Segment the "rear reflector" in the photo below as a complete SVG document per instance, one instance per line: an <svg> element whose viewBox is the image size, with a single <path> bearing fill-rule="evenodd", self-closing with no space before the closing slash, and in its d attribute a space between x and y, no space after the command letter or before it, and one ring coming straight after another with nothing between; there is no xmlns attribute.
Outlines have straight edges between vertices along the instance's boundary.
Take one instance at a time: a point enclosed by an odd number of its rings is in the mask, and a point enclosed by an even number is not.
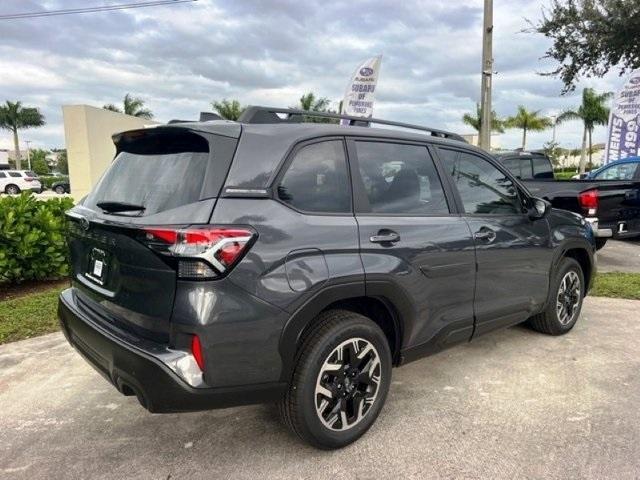
<svg viewBox="0 0 640 480"><path fill-rule="evenodd" d="M183 278L192 278L197 279L214 278L228 272L240 259L249 247L251 242L256 236L255 232L247 228L227 227L206 227L175 228L155 227L144 228L145 236L143 240L149 247L161 254L185 258L178 262L178 277Z"/></svg>
<svg viewBox="0 0 640 480"><path fill-rule="evenodd" d="M596 215L599 201L598 193L598 189L591 189L580 193L578 198L581 207L585 210L587 215Z"/></svg>
<svg viewBox="0 0 640 480"><path fill-rule="evenodd" d="M197 364L201 371L204 371L204 362L201 343L198 336L194 334L191 341L191 352Z"/></svg>

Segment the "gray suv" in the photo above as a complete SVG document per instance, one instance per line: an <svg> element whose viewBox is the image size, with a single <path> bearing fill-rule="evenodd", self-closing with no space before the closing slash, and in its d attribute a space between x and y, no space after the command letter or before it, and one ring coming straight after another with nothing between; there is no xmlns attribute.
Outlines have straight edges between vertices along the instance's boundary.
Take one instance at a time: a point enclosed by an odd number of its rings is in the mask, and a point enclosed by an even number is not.
<svg viewBox="0 0 640 480"><path fill-rule="evenodd" d="M465 143L461 137L439 130L372 119L370 123L395 125L396 129L364 127L360 118L251 106L238 122L222 121L179 122L115 135L116 159L91 193L68 213L72 285L60 295L59 316L67 340L124 395L134 395L150 412L179 412L264 402L278 403L284 422L301 438L319 448L341 448L364 434L381 411L390 385L392 368L501 328L527 321L532 328L553 335L567 333L577 320L595 270L593 230L579 215L550 208L548 203L529 194L524 186L488 154Z"/></svg>

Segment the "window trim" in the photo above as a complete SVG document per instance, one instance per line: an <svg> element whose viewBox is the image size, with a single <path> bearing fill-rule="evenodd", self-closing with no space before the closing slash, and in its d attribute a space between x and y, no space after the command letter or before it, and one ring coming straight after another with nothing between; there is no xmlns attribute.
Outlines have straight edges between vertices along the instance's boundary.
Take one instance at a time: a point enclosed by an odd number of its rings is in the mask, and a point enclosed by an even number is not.
<svg viewBox="0 0 640 480"><path fill-rule="evenodd" d="M353 205L354 214L357 216L376 217L414 217L419 218L458 216L457 206L450 190L448 181L443 180L443 172L438 163L432 151L432 145L428 142L424 142L390 138L386 137L364 136L347 136L346 140L352 179L354 200ZM403 213L371 212L369 199L360 173L358 156L355 143L361 141L372 143L387 143L418 146L426 149L427 156L432 160L441 185L449 211L448 213L427 214Z"/></svg>
<svg viewBox="0 0 640 480"><path fill-rule="evenodd" d="M270 198L288 208L298 213L306 215L321 216L354 217L354 200L351 173L345 139L341 136L323 136L304 140L296 143L290 149L280 166L269 188L270 192ZM339 141L342 143L347 175L347 184L350 203L349 210L345 212L327 212L309 211L300 209L291 204L284 201L278 196L278 187L298 152L307 146L328 141Z"/></svg>
<svg viewBox="0 0 640 480"><path fill-rule="evenodd" d="M528 203L531 196L522 183L515 178L508 169L499 162L484 152L479 152L475 150L467 149L456 146L442 145L438 145L434 150L438 160L445 171L444 163L440 155L440 150L448 150L477 156L487 161L511 180L516 187L519 202L524 210L525 203ZM446 178L452 189L461 215L471 217L521 217L527 215L525 211L518 213L470 213L465 211L463 202L456 185L448 172Z"/></svg>

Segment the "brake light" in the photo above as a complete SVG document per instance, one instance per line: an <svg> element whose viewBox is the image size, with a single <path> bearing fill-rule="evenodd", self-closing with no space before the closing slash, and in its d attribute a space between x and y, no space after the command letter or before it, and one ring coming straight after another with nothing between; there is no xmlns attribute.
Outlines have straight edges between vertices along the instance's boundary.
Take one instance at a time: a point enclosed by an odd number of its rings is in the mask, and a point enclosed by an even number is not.
<svg viewBox="0 0 640 480"><path fill-rule="evenodd" d="M149 247L162 254L183 258L186 260L180 260L178 266L178 275L182 278L214 278L226 273L236 264L246 251L256 234L247 228L227 227L192 227L181 229L158 227L144 228L145 236L144 241Z"/></svg>
<svg viewBox="0 0 640 480"><path fill-rule="evenodd" d="M598 190L596 189L591 189L580 193L578 197L579 199L580 206L585 210L587 215L596 215L599 201Z"/></svg>
<svg viewBox="0 0 640 480"><path fill-rule="evenodd" d="M197 335L193 335L191 341L191 352L197 364L201 371L204 371L204 362L201 343Z"/></svg>
<svg viewBox="0 0 640 480"><path fill-rule="evenodd" d="M24 180L27 182L31 182L35 179L31 177L24 177Z"/></svg>

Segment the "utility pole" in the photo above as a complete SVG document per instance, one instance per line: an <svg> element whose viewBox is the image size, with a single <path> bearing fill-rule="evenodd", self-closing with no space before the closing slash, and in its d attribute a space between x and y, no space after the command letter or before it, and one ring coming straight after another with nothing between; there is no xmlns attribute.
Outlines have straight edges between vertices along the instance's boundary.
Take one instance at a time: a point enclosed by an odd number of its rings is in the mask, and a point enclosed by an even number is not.
<svg viewBox="0 0 640 480"><path fill-rule="evenodd" d="M27 146L27 155L28 165L28 169L31 170L30 150L30 145L31 141L27 140L25 142Z"/></svg>
<svg viewBox="0 0 640 480"><path fill-rule="evenodd" d="M493 0L484 0L483 42L482 58L481 97L481 111L479 143L479 147L489 151L491 147L491 115L492 107L491 94L493 69L492 46L493 18Z"/></svg>

